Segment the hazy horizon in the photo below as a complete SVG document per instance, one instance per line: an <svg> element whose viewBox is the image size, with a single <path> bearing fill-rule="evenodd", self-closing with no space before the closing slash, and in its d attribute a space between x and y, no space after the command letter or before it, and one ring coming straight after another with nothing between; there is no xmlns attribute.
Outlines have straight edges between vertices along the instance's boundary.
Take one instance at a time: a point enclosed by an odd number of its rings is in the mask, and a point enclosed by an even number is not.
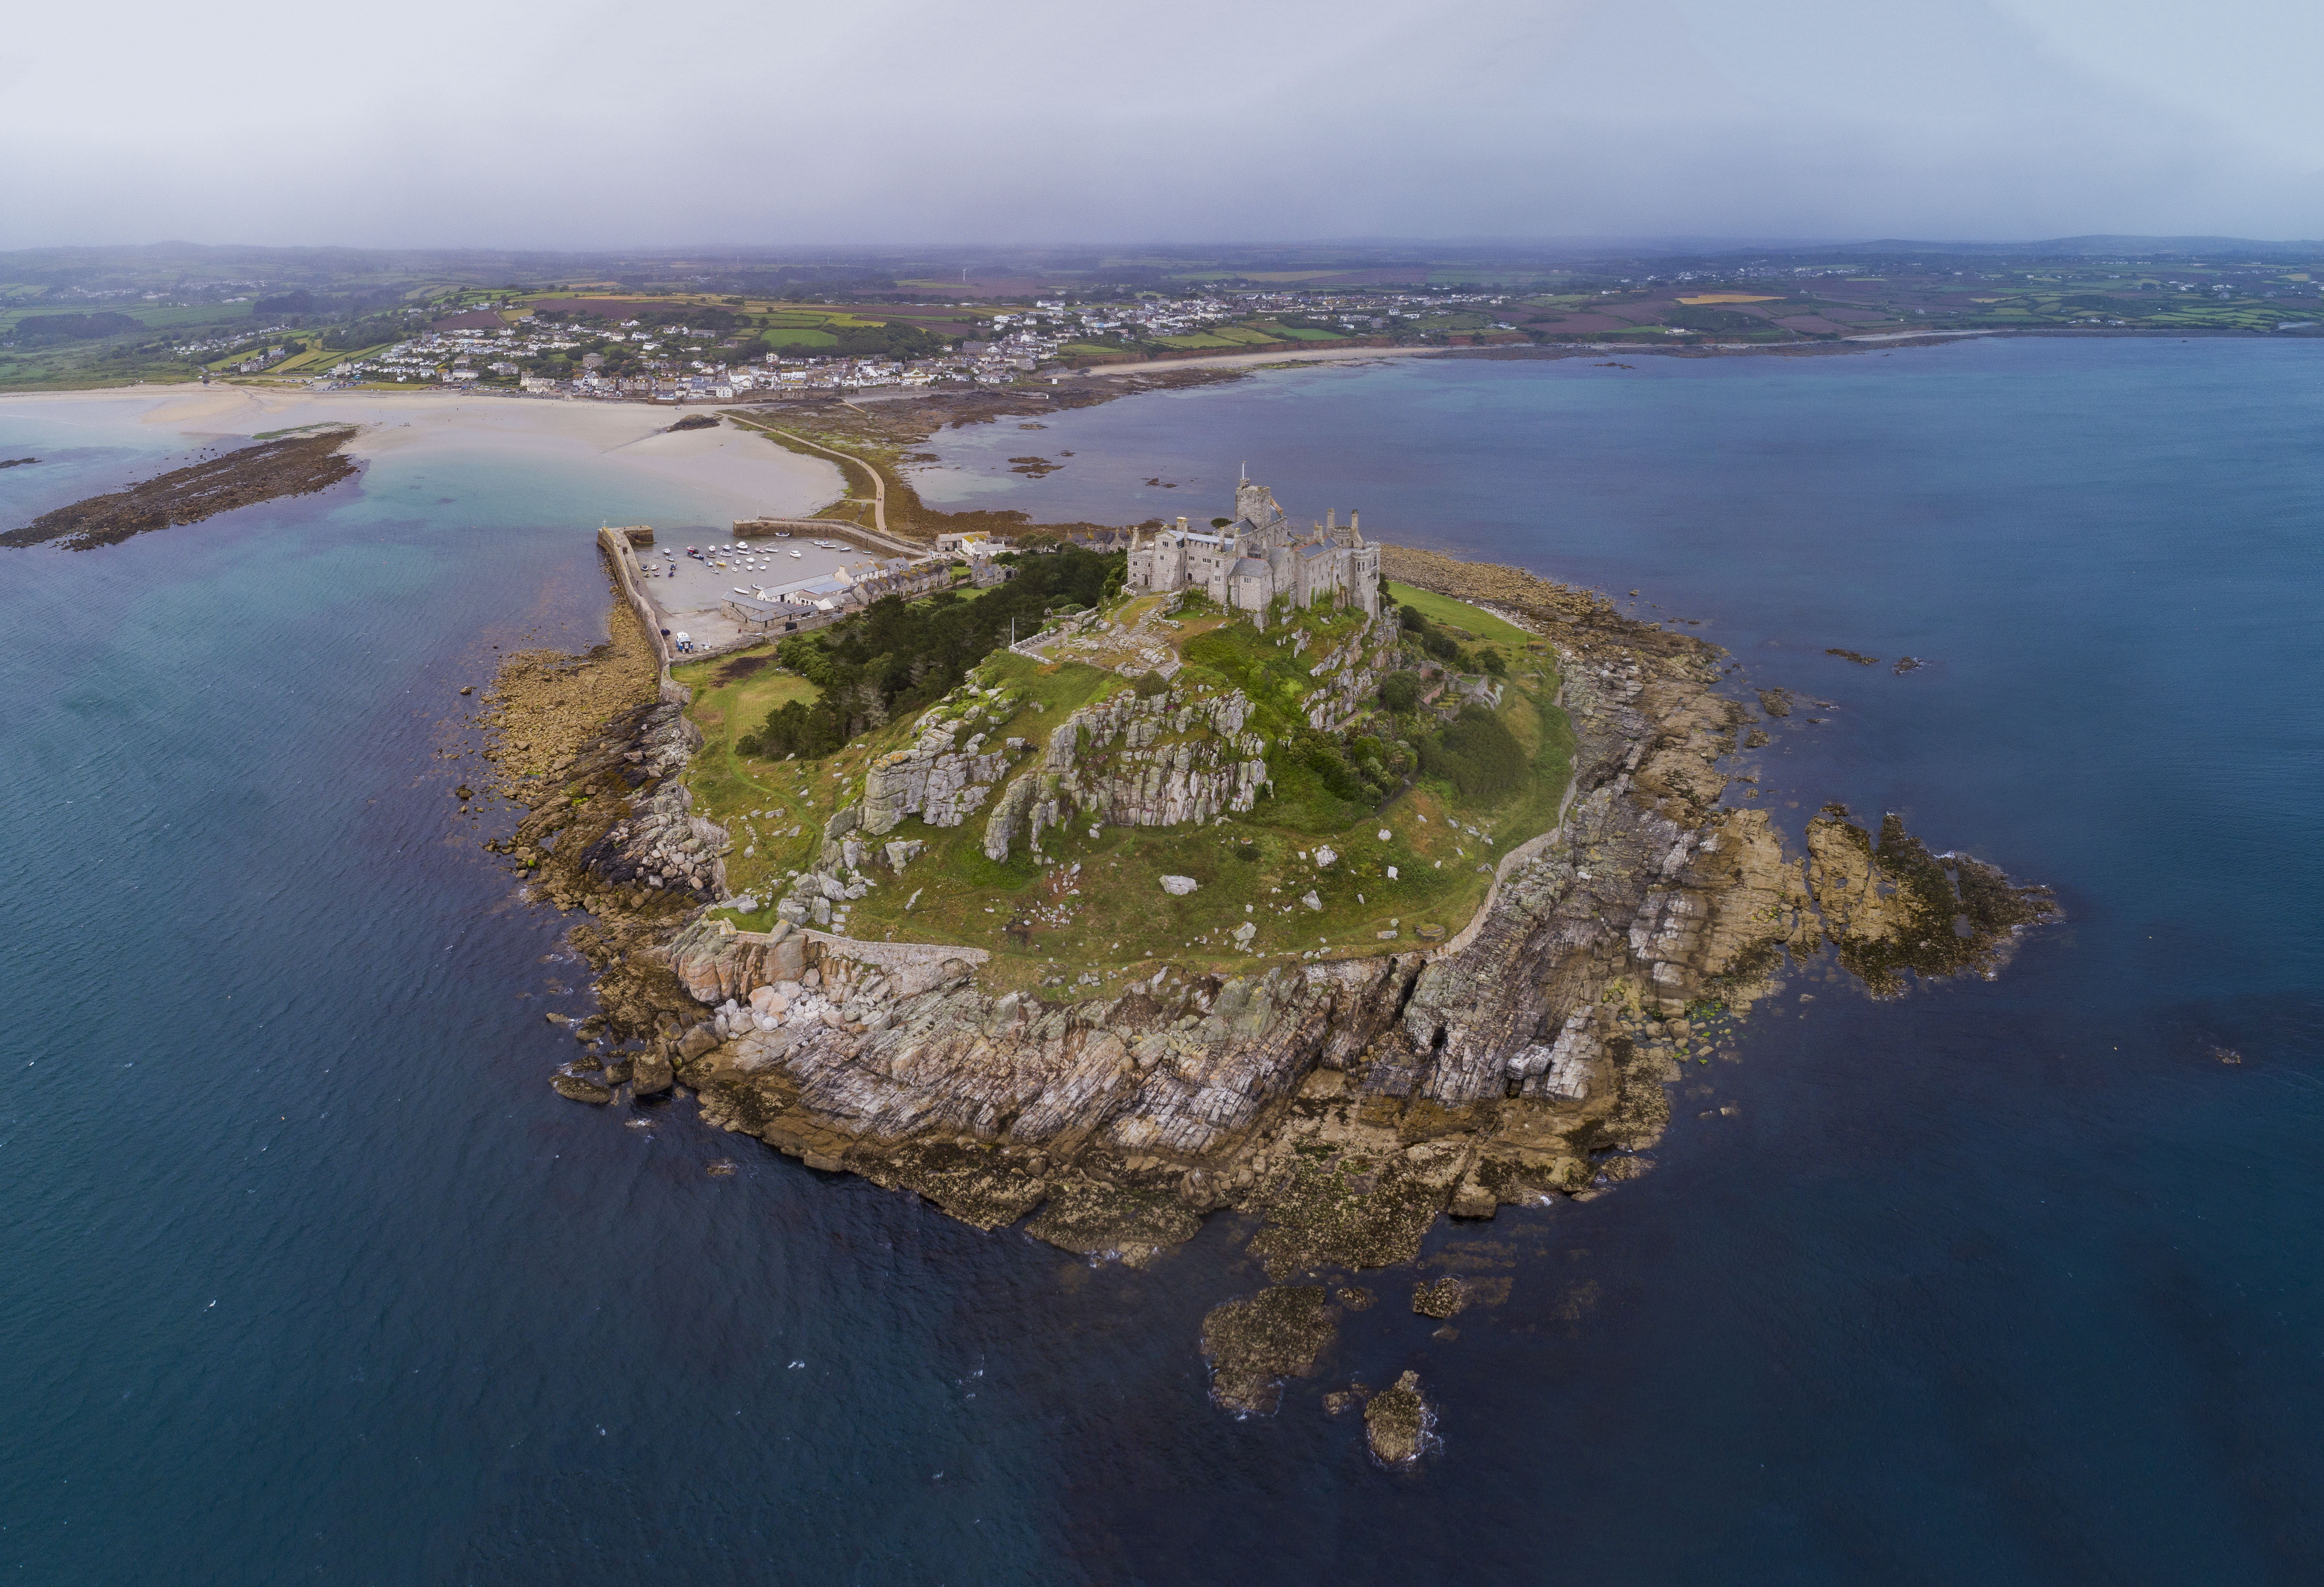
<svg viewBox="0 0 2324 1587"><path fill-rule="evenodd" d="M1469 0L1421 15L1290 4L1259 12L1205 1L1159 18L1099 16L1043 0L970 13L890 0L838 15L713 2L665 23L586 6L415 5L378 21L301 20L240 0L196 13L137 2L123 11L30 14L0 49L0 127L22 151L0 248L152 244L597 251L645 245L710 248L1081 245L1116 241L1523 239L1573 246L1692 238L1821 245L1895 239L2047 240L2095 235L2298 240L2324 232L2324 131L2306 114L2302 67L2324 44L2324 14L2255 2L2203 19L2080 0L1950 0L1895 16L1792 0L1739 16L1701 0L1556 0L1526 6Z"/></svg>

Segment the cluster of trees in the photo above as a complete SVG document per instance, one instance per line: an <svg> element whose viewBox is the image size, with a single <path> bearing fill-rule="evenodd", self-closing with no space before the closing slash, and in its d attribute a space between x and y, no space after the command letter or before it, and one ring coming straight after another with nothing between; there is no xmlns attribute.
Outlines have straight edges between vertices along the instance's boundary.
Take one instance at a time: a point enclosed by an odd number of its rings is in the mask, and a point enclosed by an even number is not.
<svg viewBox="0 0 2324 1587"><path fill-rule="evenodd" d="M1451 782L1467 801L1488 804L1517 789L1530 770L1526 755L1513 734L1492 712L1474 704L1465 706L1458 717L1419 743L1421 765L1425 772Z"/></svg>
<svg viewBox="0 0 2324 1587"><path fill-rule="evenodd" d="M115 311L98 311L88 313L47 314L21 319L8 337L19 346L38 346L141 332L146 328L143 322L129 315Z"/></svg>
<svg viewBox="0 0 2324 1587"><path fill-rule="evenodd" d="M889 358L905 360L932 357L943 353L948 346L945 339L923 328L897 320L875 326L853 327L829 326L824 328L834 339L832 344L802 348L780 340L781 331L770 333L767 340L770 349L822 355Z"/></svg>
<svg viewBox="0 0 2324 1587"><path fill-rule="evenodd" d="M1365 734L1347 742L1302 726L1284 747L1284 758L1314 773L1325 789L1337 798L1370 808L1385 801L1403 773L1412 767L1411 754L1402 743Z"/></svg>
<svg viewBox="0 0 2324 1587"><path fill-rule="evenodd" d="M391 312L352 320L331 328L321 337L323 346L335 350L357 350L401 340L411 333L413 326L401 313Z"/></svg>
<svg viewBox="0 0 2324 1587"><path fill-rule="evenodd" d="M1499 676L1506 673L1506 664L1498 651L1489 647L1473 657L1451 634L1431 623L1425 614L1408 604L1398 607L1400 626L1428 655L1457 672L1474 673L1481 670Z"/></svg>
<svg viewBox="0 0 2324 1587"><path fill-rule="evenodd" d="M1526 754L1512 733L1492 712L1472 703L1440 730L1417 741L1421 770L1452 783L1467 800L1489 803L1514 790L1530 772ZM1497 649L1486 646L1473 658L1452 637L1409 605L1399 609L1400 624L1428 654L1456 671L1504 674L1507 667ZM1419 708L1425 682L1417 673L1398 670L1382 680L1379 697L1389 711L1403 716Z"/></svg>
<svg viewBox="0 0 2324 1587"><path fill-rule="evenodd" d="M761 728L737 742L743 753L770 758L819 758L899 715L920 710L959 685L973 666L1010 640L1012 622L1019 637L1035 632L1050 607L1096 604L1111 580L1118 582L1127 558L1070 547L1056 555L1022 559L1014 580L968 599L947 590L917 603L891 595L833 628L785 639L778 648L778 661L817 687L814 703L792 702L772 712Z"/></svg>

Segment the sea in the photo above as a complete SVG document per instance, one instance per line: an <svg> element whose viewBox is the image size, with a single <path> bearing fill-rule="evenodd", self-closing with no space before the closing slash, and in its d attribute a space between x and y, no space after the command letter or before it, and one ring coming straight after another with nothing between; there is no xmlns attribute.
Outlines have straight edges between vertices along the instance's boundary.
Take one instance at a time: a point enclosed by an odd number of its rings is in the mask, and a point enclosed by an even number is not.
<svg viewBox="0 0 2324 1587"><path fill-rule="evenodd" d="M1734 1057L1689 1075L1653 1173L1603 1197L1436 1227L1418 1266L1357 1276L1376 1296L1271 1416L1233 1420L1206 1400L1203 1314L1264 1283L1234 1214L1144 1270L1089 1263L702 1127L684 1102L646 1113L573 1105L548 1087L588 992L559 916L526 898L457 813L464 698L507 649L600 636L599 521L715 522L682 489L509 454L389 453L348 484L88 552L0 551L0 818L5 1228L0 1352L14 1363L0 1444L0 1570L31 1582L685 1583L2314 1583L2324 1571L2324 346L2233 340L2018 339L1818 357L1410 358L1284 372L941 435L920 484L930 500L1110 522L1223 513L1245 466L1300 521L1359 509L1366 533L1582 583L1728 650L1737 694L1782 687L1799 702L1742 767L1788 832L1831 801L2055 888L2064 920L2028 935L2002 973L1877 1001L1821 959L1752 1013ZM62 404L0 401L0 505L10 523L183 458L191 441ZM1436 1447L1413 1469L1383 1471L1323 1393L1411 1370L1436 1409ZM1443 1331L1406 1305L1415 1280L1450 1270L1508 1283Z"/></svg>

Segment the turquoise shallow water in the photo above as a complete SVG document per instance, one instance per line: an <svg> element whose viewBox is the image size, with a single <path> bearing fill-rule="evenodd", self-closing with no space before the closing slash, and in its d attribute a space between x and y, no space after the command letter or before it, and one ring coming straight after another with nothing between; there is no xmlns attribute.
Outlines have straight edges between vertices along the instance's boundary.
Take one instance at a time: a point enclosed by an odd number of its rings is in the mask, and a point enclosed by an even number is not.
<svg viewBox="0 0 2324 1587"><path fill-rule="evenodd" d="M2311 1582L2320 1573L2324 1172L2317 693L2324 385L2311 349L2218 343L2021 343L1812 362L1422 363L1279 376L1064 414L1038 438L970 429L937 447L997 503L1123 521L1225 483L1246 457L1296 513L1359 505L1372 531L1640 595L1733 650L1752 681L1834 702L1821 728L1794 717L1761 761L1767 798L1790 823L1832 797L2058 885L2070 921L2030 941L2003 977L1874 1006L1814 967L1680 1115L1655 1175L1601 1201L1437 1232L1432 1252L1511 1277L1511 1297L1437 1342L1394 1274L1277 1418L1235 1424L1206 1406L1194 1341L1205 1308L1257 1283L1231 1219L1147 1274L1082 1268L1010 1231L985 1237L859 1182L825 1177L666 1110L648 1130L556 1100L544 1079L567 1044L540 1016L583 1001L558 934L453 826L441 726L500 645L598 632L603 591L586 530L605 516L686 522L684 498L504 459L389 457L356 485L88 553L0 556L7 729L4 1165L12 1201L0 1340L18 1370L0 1473L0 1564L29 1581L691 1582L1558 1581L1610 1571L1649 1581ZM1377 1472L1319 1391L1411 1366L1443 1402L1443 1452L1414 1475ZM12 521L161 461L164 441L124 427L0 478ZM0 405L0 457L53 447L37 415ZM1903 678L1824 656L1829 644L1933 662ZM1025 449L1076 454L1046 481L994 480Z"/></svg>

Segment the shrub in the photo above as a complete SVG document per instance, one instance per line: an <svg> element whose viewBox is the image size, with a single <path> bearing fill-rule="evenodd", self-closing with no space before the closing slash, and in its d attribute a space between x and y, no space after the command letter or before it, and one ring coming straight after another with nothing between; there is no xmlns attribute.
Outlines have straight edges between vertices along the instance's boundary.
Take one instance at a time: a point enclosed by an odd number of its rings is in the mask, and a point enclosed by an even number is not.
<svg viewBox="0 0 2324 1587"><path fill-rule="evenodd" d="M1301 764L1315 773L1327 790L1337 798L1356 802L1369 802L1378 796L1339 743L1314 730L1303 730L1295 740L1295 752Z"/></svg>
<svg viewBox="0 0 2324 1587"><path fill-rule="evenodd" d="M1382 680L1379 690L1380 701L1392 712L1406 714L1418 708L1423 692L1422 681L1417 674L1410 671L1398 671L1390 674Z"/></svg>
<svg viewBox="0 0 2324 1587"><path fill-rule="evenodd" d="M1094 597L1123 559L1070 547L1056 556L1022 566L1017 578L969 602L947 591L914 604L891 595L830 629L787 637L777 648L779 663L816 685L820 696L811 706L793 703L775 710L760 731L737 743L747 753L778 756L797 752L804 760L829 753L857 735L933 702L958 685L973 665L1007 641L1012 617L1021 636L1038 629L1045 607L1076 611Z"/></svg>
<svg viewBox="0 0 2324 1587"><path fill-rule="evenodd" d="M1443 632L1432 629L1422 636L1423 649L1431 656L1457 671L1470 672L1475 669L1469 656L1455 641Z"/></svg>
<svg viewBox="0 0 2324 1587"><path fill-rule="evenodd" d="M1451 782L1464 798L1473 803L1489 803L1517 788L1528 771L1526 757L1517 738L1495 715L1473 704L1440 732L1421 742L1421 765L1427 773Z"/></svg>

